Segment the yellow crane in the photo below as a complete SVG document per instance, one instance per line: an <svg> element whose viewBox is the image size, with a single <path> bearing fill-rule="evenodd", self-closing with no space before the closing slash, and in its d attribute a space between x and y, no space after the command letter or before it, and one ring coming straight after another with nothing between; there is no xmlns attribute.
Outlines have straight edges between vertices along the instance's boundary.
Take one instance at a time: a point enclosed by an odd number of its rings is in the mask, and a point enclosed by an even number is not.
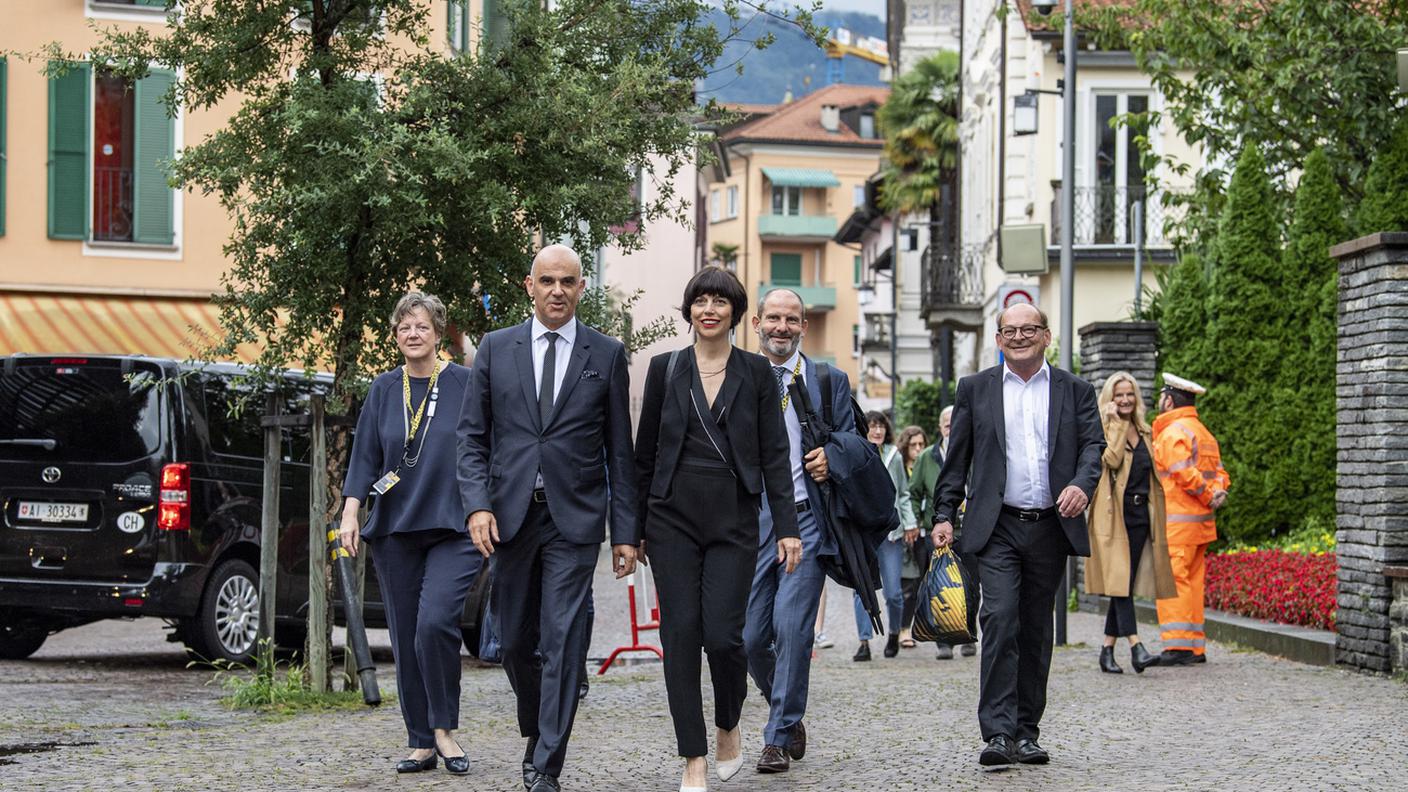
<svg viewBox="0 0 1408 792"><path fill-rule="evenodd" d="M882 39L866 36L862 37L856 36L845 28L835 30L824 46L824 50L828 59L828 84L836 84L844 81L844 59L848 54L882 66L890 65L887 43Z"/></svg>

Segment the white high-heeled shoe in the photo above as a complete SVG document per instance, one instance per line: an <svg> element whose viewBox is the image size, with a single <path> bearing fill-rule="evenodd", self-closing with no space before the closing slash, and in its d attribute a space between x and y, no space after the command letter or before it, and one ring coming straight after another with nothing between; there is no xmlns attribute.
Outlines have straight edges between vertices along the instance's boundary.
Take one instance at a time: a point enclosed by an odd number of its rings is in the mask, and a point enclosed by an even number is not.
<svg viewBox="0 0 1408 792"><path fill-rule="evenodd" d="M744 762L744 758L740 750L740 755L731 760L716 762L716 774L721 781L727 781L737 774L742 767Z"/></svg>
<svg viewBox="0 0 1408 792"><path fill-rule="evenodd" d="M707 792L707 787L703 786L688 786L680 785L680 792Z"/></svg>

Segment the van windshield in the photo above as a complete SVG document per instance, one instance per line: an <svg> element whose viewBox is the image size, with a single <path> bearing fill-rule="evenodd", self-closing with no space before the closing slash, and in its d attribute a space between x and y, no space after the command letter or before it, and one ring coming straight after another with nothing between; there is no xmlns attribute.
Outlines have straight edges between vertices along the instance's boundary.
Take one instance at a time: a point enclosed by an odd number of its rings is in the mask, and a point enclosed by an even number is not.
<svg viewBox="0 0 1408 792"><path fill-rule="evenodd" d="M157 450L161 439L158 383L161 373L153 366L138 364L126 377L116 362L61 359L53 361L22 361L8 370L0 370L0 459L25 459L93 462L122 462L148 456Z"/></svg>

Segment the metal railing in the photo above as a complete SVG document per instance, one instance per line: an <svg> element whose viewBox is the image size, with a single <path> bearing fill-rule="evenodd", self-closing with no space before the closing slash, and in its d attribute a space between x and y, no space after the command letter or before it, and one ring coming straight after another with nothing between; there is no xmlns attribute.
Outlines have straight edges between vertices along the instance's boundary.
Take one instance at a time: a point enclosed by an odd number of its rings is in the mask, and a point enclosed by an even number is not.
<svg viewBox="0 0 1408 792"><path fill-rule="evenodd" d="M928 245L922 253L921 274L921 303L925 311L946 308L980 308L983 301L983 267L986 245L966 245L961 247L955 259L952 249L938 250Z"/></svg>
<svg viewBox="0 0 1408 792"><path fill-rule="evenodd" d="M1170 216L1162 200L1162 191L1152 190L1145 186L1118 187L1110 184L1091 187L1076 187L1074 195L1074 245L1131 245L1135 242L1133 205L1142 200L1144 204L1144 246L1149 247L1167 247L1170 243L1164 230L1165 222ZM1051 246L1059 245L1062 238L1060 206L1064 187L1058 183L1053 183L1054 195L1051 207Z"/></svg>
<svg viewBox="0 0 1408 792"><path fill-rule="evenodd" d="M131 241L133 232L133 171L129 168L95 166L93 181L93 216L92 238L99 241Z"/></svg>

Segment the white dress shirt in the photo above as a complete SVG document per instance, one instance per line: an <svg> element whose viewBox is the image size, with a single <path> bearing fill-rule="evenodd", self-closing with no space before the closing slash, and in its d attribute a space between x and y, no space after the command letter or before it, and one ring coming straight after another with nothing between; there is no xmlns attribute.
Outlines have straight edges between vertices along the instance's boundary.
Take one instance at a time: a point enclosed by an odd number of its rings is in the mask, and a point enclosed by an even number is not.
<svg viewBox="0 0 1408 792"><path fill-rule="evenodd" d="M1054 504L1049 481L1048 452L1048 433L1051 378L1049 365L1043 362L1041 369L1026 382L1004 363L1002 379L1006 446L1006 475L1004 503L1023 509L1045 509Z"/></svg>
<svg viewBox="0 0 1408 792"><path fill-rule="evenodd" d="M789 453L795 501L800 502L810 498L805 483L805 473L802 461L802 443L801 428L796 406L789 400L784 411L784 418L789 441ZM786 370L782 380L782 387L789 387L796 371L800 387L805 387L805 363L798 367L802 355L799 348L785 363L781 364ZM775 374L772 383L773 387L778 387ZM768 364L773 365L770 359Z"/></svg>
<svg viewBox="0 0 1408 792"><path fill-rule="evenodd" d="M560 396L567 368L573 348L577 331L577 320L573 318L555 331L560 335L555 343L555 365L552 373L554 386L553 390L554 404ZM530 330L532 345L532 355L534 371L534 393L540 393L543 375L544 362L548 347L548 340L545 335L551 330L541 323L536 315L532 317ZM536 488L543 488L543 480L539 472L535 484ZM529 407L536 411L539 406L535 403Z"/></svg>

